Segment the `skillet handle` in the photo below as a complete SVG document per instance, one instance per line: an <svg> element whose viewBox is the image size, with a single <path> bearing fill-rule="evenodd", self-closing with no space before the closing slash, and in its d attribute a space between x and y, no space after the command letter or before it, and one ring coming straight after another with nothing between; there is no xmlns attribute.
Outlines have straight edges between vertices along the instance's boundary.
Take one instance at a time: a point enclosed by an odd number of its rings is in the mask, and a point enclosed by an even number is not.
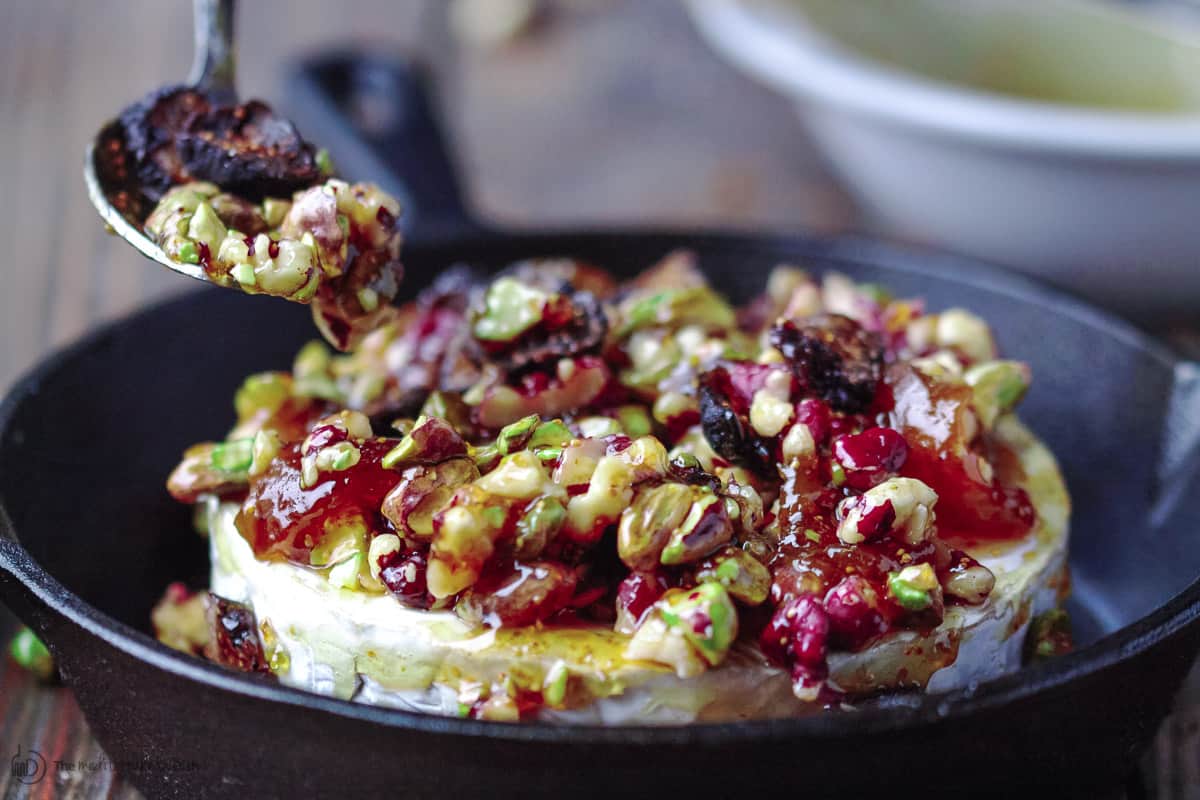
<svg viewBox="0 0 1200 800"><path fill-rule="evenodd" d="M59 617L44 597L46 591L37 589L38 585L47 586L50 579L33 560L25 549L16 541L11 523L4 509L0 506L0 602L17 616L20 621L29 627L45 642L52 640L55 622Z"/></svg>
<svg viewBox="0 0 1200 800"><path fill-rule="evenodd" d="M288 114L312 140L327 147L340 172L351 179L375 182L401 199L406 236L413 241L438 240L485 229L469 211L446 139L430 100L425 71L418 65L390 56L355 50L318 56L298 62L287 74Z"/></svg>

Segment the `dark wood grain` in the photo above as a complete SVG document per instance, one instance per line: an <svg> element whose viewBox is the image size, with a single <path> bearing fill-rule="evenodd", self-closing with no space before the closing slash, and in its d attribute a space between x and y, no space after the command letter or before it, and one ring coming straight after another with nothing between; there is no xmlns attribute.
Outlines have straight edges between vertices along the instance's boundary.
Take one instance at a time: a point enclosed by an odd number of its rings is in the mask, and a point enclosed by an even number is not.
<svg viewBox="0 0 1200 800"><path fill-rule="evenodd" d="M579 222L707 224L836 232L860 225L853 203L836 184L799 128L789 104L738 75L705 50L674 0L565 0L555 2L528 33L496 50L471 49L454 41L447 31L442 0L289 0L243 2L239 19L241 89L246 96L278 97L286 60L318 48L347 42L418 55L433 66L439 101L477 206L486 216L512 226ZM132 0L20 0L0 4L0 216L3 281L0 293L0 387L50 349L73 339L94 325L193 284L151 264L103 232L83 192L80 167L84 143L112 112L158 83L185 76L191 56L190 4L184 0L139 3ZM40 687L6 659L0 662L0 798L137 797L136 792L107 766L68 689ZM1191 688L1160 735L1145 772L1157 798L1183 798L1200 794L1200 692ZM29 787L10 779L8 760L20 747L75 767L51 770L46 780ZM0 608L0 630L12 623Z"/></svg>

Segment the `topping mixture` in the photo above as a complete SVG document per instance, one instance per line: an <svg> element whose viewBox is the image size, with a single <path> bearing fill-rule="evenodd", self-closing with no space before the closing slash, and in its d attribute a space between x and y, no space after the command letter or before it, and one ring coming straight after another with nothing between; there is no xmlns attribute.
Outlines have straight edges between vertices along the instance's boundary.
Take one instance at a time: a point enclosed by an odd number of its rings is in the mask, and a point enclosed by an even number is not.
<svg viewBox="0 0 1200 800"><path fill-rule="evenodd" d="M102 133L97 159L98 174L118 210L152 239L175 262L201 266L212 283L311 304L315 321L323 336L339 350L350 350L366 333L391 318L402 269L399 260L398 202L372 184L350 184L333 178L329 156L301 138L295 127L258 100L235 106L218 105L200 91L187 87L158 90L130 107Z"/></svg>
<svg viewBox="0 0 1200 800"><path fill-rule="evenodd" d="M177 500L234 503L236 529L260 562L296 565L348 593L391 597L399 608L452 612L475 629L609 629L627 659L661 665L684 679L717 669L740 647L790 673L795 696L829 703L839 688L828 681L830 655L860 651L896 631L933 631L950 607L986 604L997 580L966 549L1022 540L1039 518L1024 488L1021 462L996 433L1031 382L1027 365L1000 359L986 323L962 309L927 314L921 303L831 273L820 283L799 268L777 267L761 297L737 309L709 286L690 254L679 251L627 283L573 260L523 262L487 279L462 269L445 273L414 302L394 311L342 356L314 342L301 349L291 371L251 375L234 396L238 422L225 440L193 446L169 478L168 489ZM372 189L328 180L256 207L239 205L215 186L192 182L164 193L146 225L180 258L207 247L206 269L248 288L296 296L331 288L336 301L389 309L386 295L357 280L355 263L396 255L395 202ZM269 627L258 642L251 610L175 587L156 613L156 621L191 603L190 626L159 625L163 639L253 671L274 670ZM564 689L548 677L542 695L515 690L506 709L556 705ZM1044 624L1037 653L1058 650L1067 636Z"/></svg>

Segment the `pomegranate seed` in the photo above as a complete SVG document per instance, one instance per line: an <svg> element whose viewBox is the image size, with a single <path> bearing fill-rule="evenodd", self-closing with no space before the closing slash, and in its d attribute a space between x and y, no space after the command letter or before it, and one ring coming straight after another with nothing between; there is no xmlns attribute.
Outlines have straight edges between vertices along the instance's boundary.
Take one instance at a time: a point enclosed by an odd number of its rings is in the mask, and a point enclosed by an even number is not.
<svg viewBox="0 0 1200 800"><path fill-rule="evenodd" d="M304 451L305 455L311 454L337 443L347 441L349 437L346 431L336 425L321 425L314 428L305 440L306 447Z"/></svg>
<svg viewBox="0 0 1200 800"><path fill-rule="evenodd" d="M814 596L806 595L788 601L777 609L761 635L760 645L764 653L770 660L785 666L798 663L811 667L824 666L829 632L829 620L825 610Z"/></svg>
<svg viewBox="0 0 1200 800"><path fill-rule="evenodd" d="M857 525L857 531L869 540L889 532L896 519L896 513L891 500L885 500L882 504L867 509L863 514Z"/></svg>
<svg viewBox="0 0 1200 800"><path fill-rule="evenodd" d="M832 642L840 648L855 650L873 638L886 632L888 625L878 610L878 593L866 578L852 574L830 589L825 598L824 605L829 621Z"/></svg>
<svg viewBox="0 0 1200 800"><path fill-rule="evenodd" d="M738 410L744 412L748 411L755 393L764 386L766 379L772 370L777 368L770 365L739 361L728 363L725 368L728 378L730 400Z"/></svg>
<svg viewBox="0 0 1200 800"><path fill-rule="evenodd" d="M396 552L380 558L380 578L390 591L404 604L416 608L429 608L429 599L426 584L426 572L427 564L425 555L420 552L412 552L405 554Z"/></svg>
<svg viewBox="0 0 1200 800"><path fill-rule="evenodd" d="M669 585L664 577L657 573L631 572L620 584L617 591L617 602L635 622L640 622L645 613L665 592Z"/></svg>
<svg viewBox="0 0 1200 800"><path fill-rule="evenodd" d="M824 442L830 431L830 412L828 406L819 399L811 398L800 401L796 407L796 417L798 421L806 424L815 443L819 446Z"/></svg>
<svg viewBox="0 0 1200 800"><path fill-rule="evenodd" d="M864 491L880 483L891 474L896 472L904 465L908 452L907 442L899 432L889 428L877 427L855 434L839 436L833 443L833 455L846 472L846 484L852 488Z"/></svg>

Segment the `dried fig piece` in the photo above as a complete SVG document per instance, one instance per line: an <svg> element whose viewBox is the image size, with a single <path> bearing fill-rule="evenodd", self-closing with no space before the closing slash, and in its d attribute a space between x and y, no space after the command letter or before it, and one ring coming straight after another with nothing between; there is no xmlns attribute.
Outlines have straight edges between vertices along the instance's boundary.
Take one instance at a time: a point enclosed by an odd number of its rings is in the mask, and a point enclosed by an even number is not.
<svg viewBox="0 0 1200 800"><path fill-rule="evenodd" d="M257 202L265 196L285 197L321 179L315 148L303 140L290 122L274 114L268 106L255 100L240 106L215 106L205 93L187 86L173 86L154 91L122 111L117 120L102 133L97 155L98 175L114 205L134 223L140 223L169 187L196 180L216 182L221 188Z"/></svg>
<svg viewBox="0 0 1200 800"><path fill-rule="evenodd" d="M179 162L193 178L211 181L226 190L259 201L265 196L285 197L318 181L322 176L313 145L303 140L291 122L275 114L270 107L259 101L251 101L241 105L210 108L194 115L177 138L176 147Z"/></svg>
<svg viewBox="0 0 1200 800"><path fill-rule="evenodd" d="M833 314L815 317L800 325L791 320L782 320L771 329L768 340L790 363L799 380L836 410L848 413L864 413L872 405L882 374L884 349L880 337L846 316Z"/></svg>
<svg viewBox="0 0 1200 800"><path fill-rule="evenodd" d="M192 177L180 158L176 148L176 139L187 130L198 116L207 113L211 108L211 103L204 93L190 87L179 86L164 88L149 94L123 111L117 121L124 134L126 151L132 158L133 175L145 198L155 202L170 186L186 182Z"/></svg>
<svg viewBox="0 0 1200 800"><path fill-rule="evenodd" d="M719 367L700 376L698 387L701 426L708 443L717 454L731 462L743 464L761 474L773 475L775 457L771 443L758 436L750 425L747 414L739 409L727 370Z"/></svg>
<svg viewBox="0 0 1200 800"><path fill-rule="evenodd" d="M321 283L311 304L314 321L322 336L335 347L343 352L351 350L368 334L379 327L397 313L391 302L398 292L403 272L402 264L383 251L368 251L356 255L351 261L345 275Z"/></svg>
<svg viewBox="0 0 1200 800"><path fill-rule="evenodd" d="M485 309L475 315L472 329L480 361L489 361L507 372L518 373L566 358L597 353L608 331L608 319L599 301L590 292L572 291L564 285L557 292L513 277L501 277L491 284L485 296Z"/></svg>
<svg viewBox="0 0 1200 800"><path fill-rule="evenodd" d="M271 673L258 633L255 616L252 609L209 592L205 611L211 634L204 651L206 658L223 665L247 672Z"/></svg>

